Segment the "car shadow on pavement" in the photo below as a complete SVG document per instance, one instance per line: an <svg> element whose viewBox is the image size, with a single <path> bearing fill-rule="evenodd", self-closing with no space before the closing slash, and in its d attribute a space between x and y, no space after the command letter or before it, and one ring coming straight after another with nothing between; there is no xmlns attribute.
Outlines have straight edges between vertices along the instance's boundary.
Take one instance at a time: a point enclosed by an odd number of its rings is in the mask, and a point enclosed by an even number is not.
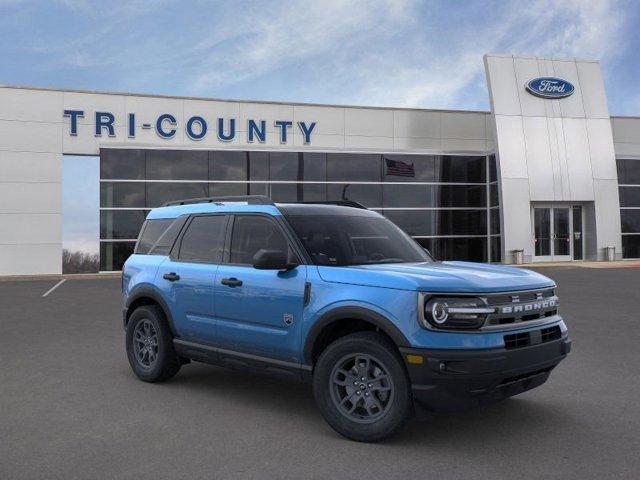
<svg viewBox="0 0 640 480"><path fill-rule="evenodd" d="M408 423L400 434L393 438L391 442L398 445L438 441L455 441L463 437L468 444L474 438L476 443L488 445L496 443L496 439L512 438L510 439L524 438L545 432L552 428L557 429L570 422L572 418L556 405L529 398L525 395L512 397L493 404L454 412L436 413L423 420L414 420Z"/></svg>
<svg viewBox="0 0 640 480"><path fill-rule="evenodd" d="M299 415L305 418L314 413L319 417L315 407L311 386L299 381L240 370L200 364L185 365L177 375L169 381L166 385L209 395L218 401L227 400L239 408L250 408L264 410L271 414Z"/></svg>
<svg viewBox="0 0 640 480"><path fill-rule="evenodd" d="M220 408L228 409L229 413L238 416L238 423L242 423L247 415L264 415L276 422L283 418L292 419L310 435L341 437L324 423L314 401L311 385L300 382L243 371L198 364L186 365L177 376L163 385L174 391L178 389L190 396L198 395L208 398ZM542 434L552 428L558 429L571 423L571 415L560 406L546 400L527 398L526 393L522 396L510 398L494 404L453 412L429 414L425 419L411 418L397 434L383 443L391 445L420 444L427 446L437 443L448 444L463 438L467 444L471 443L488 445L495 444L497 438L525 439L531 435Z"/></svg>

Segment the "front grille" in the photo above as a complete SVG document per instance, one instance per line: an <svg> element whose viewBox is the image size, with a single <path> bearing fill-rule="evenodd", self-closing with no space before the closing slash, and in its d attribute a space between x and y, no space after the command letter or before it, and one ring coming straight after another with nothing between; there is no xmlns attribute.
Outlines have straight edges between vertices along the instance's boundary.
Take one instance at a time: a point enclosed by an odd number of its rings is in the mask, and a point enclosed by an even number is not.
<svg viewBox="0 0 640 480"><path fill-rule="evenodd" d="M488 306L495 307L497 312L488 315L485 325L490 326L508 325L542 319L558 314L558 297L556 296L553 288L544 289L524 292L515 292L506 294L488 295L486 299Z"/></svg>
<svg viewBox="0 0 640 480"><path fill-rule="evenodd" d="M555 326L527 332L505 335L504 338L505 348L508 350L526 347L532 345L549 342L561 338L561 333L560 326Z"/></svg>
<svg viewBox="0 0 640 480"><path fill-rule="evenodd" d="M541 330L541 339L542 343L548 342L554 340L561 338L561 331L559 326L555 326L547 328Z"/></svg>
<svg viewBox="0 0 640 480"><path fill-rule="evenodd" d="M506 335L504 336L505 348L508 349L513 349L525 347L530 345L530 336L528 332L522 333Z"/></svg>

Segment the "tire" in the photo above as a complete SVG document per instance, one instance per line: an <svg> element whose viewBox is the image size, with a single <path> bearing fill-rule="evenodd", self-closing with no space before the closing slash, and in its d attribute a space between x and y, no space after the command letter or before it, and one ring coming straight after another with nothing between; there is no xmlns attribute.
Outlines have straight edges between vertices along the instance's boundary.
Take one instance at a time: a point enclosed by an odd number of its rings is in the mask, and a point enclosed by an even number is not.
<svg viewBox="0 0 640 480"><path fill-rule="evenodd" d="M146 382L159 382L167 380L177 374L181 366L181 362L173 347L173 338L165 316L161 308L154 305L146 305L138 308L132 313L127 324L126 335L126 350L129 363L133 371L138 378Z"/></svg>
<svg viewBox="0 0 640 480"><path fill-rule="evenodd" d="M376 442L387 438L399 430L412 413L412 399L409 380L404 366L394 345L385 337L378 333L368 331L351 334L341 338L329 345L321 355L316 364L313 377L313 388L316 402L323 417L335 431L352 440L366 442Z"/></svg>

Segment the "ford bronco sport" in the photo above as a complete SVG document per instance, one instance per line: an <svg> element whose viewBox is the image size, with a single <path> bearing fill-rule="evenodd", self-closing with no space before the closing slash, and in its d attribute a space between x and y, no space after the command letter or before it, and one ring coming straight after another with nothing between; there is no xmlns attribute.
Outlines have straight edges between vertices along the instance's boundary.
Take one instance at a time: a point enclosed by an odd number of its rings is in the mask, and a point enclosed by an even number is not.
<svg viewBox="0 0 640 480"><path fill-rule="evenodd" d="M567 329L559 314L554 282L540 274L519 268L463 262L436 262L420 245L381 215L352 202L328 204L274 204L265 196L199 198L172 203L149 212L132 256L126 261L123 272L124 316L127 356L132 369L141 380L155 382L170 379L190 360L277 373L312 382L318 408L331 427L344 436L358 441L377 441L392 435L414 412L449 410L496 401L542 385L571 348Z"/></svg>

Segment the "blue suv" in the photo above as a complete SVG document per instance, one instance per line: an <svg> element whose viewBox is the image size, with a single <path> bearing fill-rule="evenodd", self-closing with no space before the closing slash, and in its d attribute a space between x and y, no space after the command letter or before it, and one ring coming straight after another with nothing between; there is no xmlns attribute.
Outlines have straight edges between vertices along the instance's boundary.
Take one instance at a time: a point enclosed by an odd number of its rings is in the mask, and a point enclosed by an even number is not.
<svg viewBox="0 0 640 480"><path fill-rule="evenodd" d="M390 436L415 412L451 410L500 400L542 385L571 348L567 328L559 314L554 282L538 273L518 268L463 262L436 262L420 245L384 217L353 202L275 204L265 196L217 197L174 202L150 212L142 229L133 255L126 261L123 272L124 318L127 357L135 374L143 381L158 382L174 376L184 364L195 361L278 374L311 382L318 407L325 420L340 434L358 441L377 441Z"/></svg>

